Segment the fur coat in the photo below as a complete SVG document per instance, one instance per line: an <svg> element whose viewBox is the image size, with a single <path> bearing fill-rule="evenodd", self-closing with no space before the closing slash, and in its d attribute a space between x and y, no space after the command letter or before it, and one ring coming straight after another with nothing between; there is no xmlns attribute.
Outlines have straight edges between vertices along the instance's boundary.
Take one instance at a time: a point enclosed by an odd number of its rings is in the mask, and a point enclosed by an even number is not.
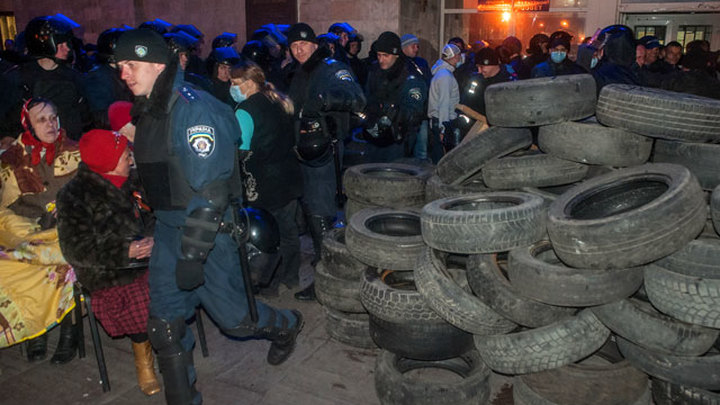
<svg viewBox="0 0 720 405"><path fill-rule="evenodd" d="M133 173L121 188L117 188L110 182L81 163L76 176L62 188L57 197L58 231L61 249L65 258L74 268L78 278L84 287L91 291L129 283L146 270L147 266L129 267L131 260L128 256L129 244L137 238L152 235L153 218L151 214L143 210L139 210L132 194L140 187Z"/></svg>

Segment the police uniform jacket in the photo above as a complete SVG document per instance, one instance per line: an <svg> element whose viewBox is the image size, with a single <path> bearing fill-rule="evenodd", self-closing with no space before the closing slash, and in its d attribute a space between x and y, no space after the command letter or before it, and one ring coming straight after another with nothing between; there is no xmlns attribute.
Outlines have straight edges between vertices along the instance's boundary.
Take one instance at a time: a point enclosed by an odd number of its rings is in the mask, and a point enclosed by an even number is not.
<svg viewBox="0 0 720 405"><path fill-rule="evenodd" d="M151 97L135 105L131 113L138 116L134 153L140 179L150 205L158 215L159 221L163 219L157 211L183 211L188 214L197 208L210 205L206 192L212 187L233 180L230 191L241 196L241 185L237 176L236 156L240 130L230 107L203 91L194 89L182 79L182 71L172 71L175 64L170 64L157 80Z"/></svg>

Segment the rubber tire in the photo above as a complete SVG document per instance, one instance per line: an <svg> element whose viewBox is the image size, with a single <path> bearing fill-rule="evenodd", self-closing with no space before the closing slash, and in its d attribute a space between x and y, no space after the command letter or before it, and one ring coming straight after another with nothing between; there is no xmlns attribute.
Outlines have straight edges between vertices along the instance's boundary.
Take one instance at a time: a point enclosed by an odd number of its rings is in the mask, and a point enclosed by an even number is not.
<svg viewBox="0 0 720 405"><path fill-rule="evenodd" d="M425 245L421 234L420 215L416 212L402 211L386 208L370 208L358 212L349 221L345 236L347 248L354 257L367 265L383 269L400 270L413 270L417 259Z"/></svg>
<svg viewBox="0 0 720 405"><path fill-rule="evenodd" d="M655 405L720 405L720 393L680 385L665 381L657 378L653 378L651 384L651 388Z"/></svg>
<svg viewBox="0 0 720 405"><path fill-rule="evenodd" d="M520 294L530 298L550 305L574 307L582 307L606 304L632 295L643 283L643 267L604 270L582 269L567 267L558 261L553 250L553 245L547 241L541 241L531 245L514 249L509 254L508 271L508 277L513 288Z"/></svg>
<svg viewBox="0 0 720 405"><path fill-rule="evenodd" d="M566 122L547 126L539 127L538 144L539 148L544 152L559 158L587 164L623 167L640 165L648 161L653 148L653 139L620 129L607 127L593 122L583 121L581 122Z"/></svg>
<svg viewBox="0 0 720 405"><path fill-rule="evenodd" d="M720 153L720 145L712 144L706 144L661 140L656 140L652 161L660 163L673 163L685 166L696 176L702 188L706 190L712 190L720 184Z"/></svg>
<svg viewBox="0 0 720 405"><path fill-rule="evenodd" d="M653 88L622 84L611 84L603 87L598 98L596 115L598 122L611 127L621 128L645 136L699 143L712 142L720 142L720 101L684 93L679 93Z"/></svg>
<svg viewBox="0 0 720 405"><path fill-rule="evenodd" d="M583 119L595 114L596 97L597 93L595 80L590 74L578 74L513 81L495 84L487 87L485 91L486 115L490 125L505 127L522 127L546 125Z"/></svg>
<svg viewBox="0 0 720 405"><path fill-rule="evenodd" d="M431 176L426 184L425 195L425 202L428 203L442 198L453 197L464 195L491 191L482 181L482 174L476 175L468 179L459 185L450 185L445 183L436 175Z"/></svg>
<svg viewBox="0 0 720 405"><path fill-rule="evenodd" d="M657 261L655 264L666 269L683 274L703 278L716 278L720 277L720 239L715 235L711 235L705 234L690 242L676 252Z"/></svg>
<svg viewBox="0 0 720 405"><path fill-rule="evenodd" d="M523 374L543 371L563 366L580 360L590 355L603 346L609 336L610 332L595 316L592 312L586 309L573 316L543 327L505 335L485 336L474 336L475 345L487 365L497 372L508 374Z"/></svg>
<svg viewBox="0 0 720 405"><path fill-rule="evenodd" d="M353 257L347 249L345 242L345 232L346 228L334 228L327 233L323 239L321 254L321 259L329 273L336 277L348 280L362 280L364 272L368 266Z"/></svg>
<svg viewBox="0 0 720 405"><path fill-rule="evenodd" d="M380 274L377 268L368 268L365 272L363 283L361 289L361 300L368 313L388 321L413 321L438 320L442 319L426 302L423 296L415 289L414 278L414 271L384 271Z"/></svg>
<svg viewBox="0 0 720 405"><path fill-rule="evenodd" d="M483 180L487 186L493 189L501 189L506 190L527 187L545 187L569 184L582 180L586 176L589 167L584 164L561 159L544 153L531 153L520 156L508 156L492 160L485 165L482 170Z"/></svg>
<svg viewBox="0 0 720 405"><path fill-rule="evenodd" d="M577 309L549 305L526 297L518 292L509 281L498 263L497 254L486 254L482 255L470 255L467 264L467 276L470 287L478 298L500 314L516 323L532 328L541 327L574 315Z"/></svg>
<svg viewBox="0 0 720 405"><path fill-rule="evenodd" d="M710 212L715 231L716 233L720 235L720 185L713 190L711 197L710 208Z"/></svg>
<svg viewBox="0 0 720 405"><path fill-rule="evenodd" d="M437 165L437 174L445 184L457 185L462 183L480 170L492 159L504 156L514 151L528 147L532 144L532 135L530 130L526 128L512 128L490 127L482 132L476 137L460 144L444 155Z"/></svg>
<svg viewBox="0 0 720 405"><path fill-rule="evenodd" d="M649 265L645 267L645 286L649 300L660 311L682 321L712 328L720 328L720 274L710 277L699 277L665 269L656 265Z"/></svg>
<svg viewBox="0 0 720 405"><path fill-rule="evenodd" d="M330 338L341 343L355 347L365 349L375 349L377 346L372 339L370 335L369 324L369 315L366 313L357 313L359 314L340 312L325 306L326 320L326 332Z"/></svg>
<svg viewBox="0 0 720 405"><path fill-rule="evenodd" d="M475 405L487 403L490 394L489 379L490 371L475 350L471 351L460 357L433 362L421 361L403 358L387 351L382 351L377 358L375 368L375 386L378 397L382 405L433 405L442 404L465 405ZM440 382L422 378L415 375L405 375L409 371L421 368L439 368L454 372L463 379L457 382Z"/></svg>
<svg viewBox="0 0 720 405"><path fill-rule="evenodd" d="M720 390L720 353L711 353L700 357L678 356L664 354L645 349L618 336L617 340L619 349L623 355L633 366L654 377L674 382L676 384L711 390Z"/></svg>
<svg viewBox="0 0 720 405"><path fill-rule="evenodd" d="M347 169L343 176L343 183L347 197L359 202L394 208L401 208L423 204L425 197L425 185L431 174L430 169L412 165L396 163L370 163L353 166Z"/></svg>
<svg viewBox="0 0 720 405"><path fill-rule="evenodd" d="M697 236L705 225L707 210L702 191L697 181L687 168L671 164L647 164L642 166L623 169L587 180L562 195L551 204L548 211L548 233L558 257L569 266L580 268L605 269L629 268L648 263L673 253Z"/></svg>
<svg viewBox="0 0 720 405"><path fill-rule="evenodd" d="M410 359L436 361L460 356L473 349L473 335L458 328L441 319L437 320L392 321L387 321L370 314L369 320L371 337L378 347Z"/></svg>
<svg viewBox="0 0 720 405"><path fill-rule="evenodd" d="M315 291L318 302L322 305L339 311L351 313L365 313L365 309L360 300L360 291L362 283L360 276L354 281L339 278L329 273L322 260L315 265Z"/></svg>
<svg viewBox="0 0 720 405"><path fill-rule="evenodd" d="M425 299L429 306L444 319L459 328L477 335L489 335L506 333L515 329L517 325L496 312L471 293L465 290L452 279L445 262L446 255L427 247L421 255L414 273L417 290Z"/></svg>
<svg viewBox="0 0 720 405"><path fill-rule="evenodd" d="M595 314L611 331L633 343L654 351L681 356L699 356L707 352L718 338L720 331L696 325L688 324L662 314L653 308L650 303L640 300L631 298L592 308Z"/></svg>
<svg viewBox="0 0 720 405"><path fill-rule="evenodd" d="M572 405L576 404L589 405L651 405L651 396L648 378L645 374L636 369L626 360L611 363L599 356L595 355L581 362L543 372L518 376L513 379L513 395L516 405Z"/></svg>
<svg viewBox="0 0 720 405"><path fill-rule="evenodd" d="M458 197L441 199L430 203L423 207L421 216L422 236L427 244L435 249L447 252L468 254L506 251L515 247L528 245L545 237L546 221L545 203L542 198L532 194L517 192L493 192L491 193L481 193Z"/></svg>
<svg viewBox="0 0 720 405"><path fill-rule="evenodd" d="M346 223L349 223L353 216L358 212L364 209L373 208L381 208L380 206L357 201L351 198L348 198L345 203L345 213Z"/></svg>

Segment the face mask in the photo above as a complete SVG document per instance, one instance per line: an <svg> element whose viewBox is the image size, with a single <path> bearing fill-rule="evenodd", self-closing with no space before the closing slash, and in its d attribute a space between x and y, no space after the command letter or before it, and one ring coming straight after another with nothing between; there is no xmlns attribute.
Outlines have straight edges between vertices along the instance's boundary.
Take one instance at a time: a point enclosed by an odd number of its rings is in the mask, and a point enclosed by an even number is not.
<svg viewBox="0 0 720 405"><path fill-rule="evenodd" d="M457 63L456 68L461 66L466 60L466 55L464 52L462 55L461 53L461 58L459 62Z"/></svg>
<svg viewBox="0 0 720 405"><path fill-rule="evenodd" d="M240 103L246 100L247 99L246 94L245 96L237 85L232 85L230 88L230 93L231 97L235 102Z"/></svg>
<svg viewBox="0 0 720 405"><path fill-rule="evenodd" d="M555 63L561 63L566 57L567 52L561 51L555 51L551 52L551 60Z"/></svg>
<svg viewBox="0 0 720 405"><path fill-rule="evenodd" d="M598 62L598 58L594 57L592 57L590 65L591 69L595 68Z"/></svg>

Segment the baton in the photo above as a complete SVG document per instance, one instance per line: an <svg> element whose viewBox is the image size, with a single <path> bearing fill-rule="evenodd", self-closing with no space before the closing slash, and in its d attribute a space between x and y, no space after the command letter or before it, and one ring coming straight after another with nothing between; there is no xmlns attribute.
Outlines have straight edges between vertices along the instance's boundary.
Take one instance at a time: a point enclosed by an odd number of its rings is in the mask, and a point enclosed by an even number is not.
<svg viewBox="0 0 720 405"><path fill-rule="evenodd" d="M253 290L247 251L246 245L249 235L249 230L246 228L249 227L249 220L246 222L247 226L245 229L241 228L238 216L238 210L242 207L233 202L232 206L233 218L233 229L232 236L238 246L238 252L240 259L240 265L243 279L250 317L253 323L257 323L259 318L258 317L257 307ZM247 218L247 213L243 207L243 212Z"/></svg>

